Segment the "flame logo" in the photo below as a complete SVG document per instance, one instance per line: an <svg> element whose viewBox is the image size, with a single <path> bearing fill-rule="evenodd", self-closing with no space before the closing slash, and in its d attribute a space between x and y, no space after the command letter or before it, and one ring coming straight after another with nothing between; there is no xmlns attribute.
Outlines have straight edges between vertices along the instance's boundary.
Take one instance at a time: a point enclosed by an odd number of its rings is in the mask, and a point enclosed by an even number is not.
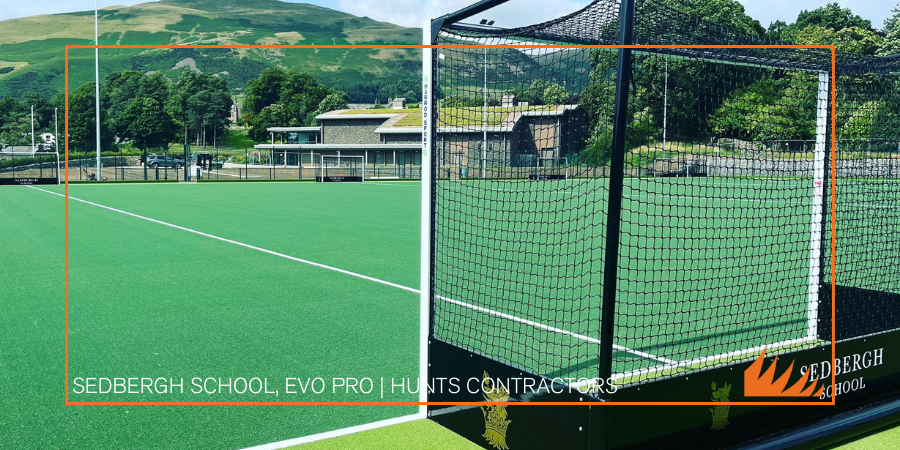
<svg viewBox="0 0 900 450"><path fill-rule="evenodd" d="M809 381L809 371L801 373L801 378L789 388L785 388L793 371L793 360L788 368L776 381L774 378L778 357L769 366L766 371L762 373L763 362L766 354L766 348L764 348L760 356L751 366L746 369L744 374L745 386L745 396L750 397L810 397L822 395L825 386L820 386L815 390L818 385L818 378ZM803 388L806 384L810 385L805 389Z"/></svg>

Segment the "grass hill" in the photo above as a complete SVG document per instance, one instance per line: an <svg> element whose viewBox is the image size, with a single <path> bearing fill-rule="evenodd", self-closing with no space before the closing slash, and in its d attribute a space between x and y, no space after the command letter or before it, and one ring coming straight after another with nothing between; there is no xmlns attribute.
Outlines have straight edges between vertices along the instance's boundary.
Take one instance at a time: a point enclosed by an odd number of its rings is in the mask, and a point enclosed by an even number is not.
<svg viewBox="0 0 900 450"><path fill-rule="evenodd" d="M309 4L286 3L276 0L162 0L128 7L113 7L100 10L100 44L417 44L421 39L421 29L407 28ZM137 50L100 49L100 74L123 70L160 71L174 79L186 67L225 78L236 95L264 68L271 65L290 67L308 73L327 85L342 87L378 81L388 83L402 81L418 83L421 75L419 50L379 49L214 49ZM64 46L68 44L93 44L93 11L34 16L0 22L0 96L37 92L51 96L64 90ZM70 50L70 90L92 80L94 72L94 51L90 49Z"/></svg>

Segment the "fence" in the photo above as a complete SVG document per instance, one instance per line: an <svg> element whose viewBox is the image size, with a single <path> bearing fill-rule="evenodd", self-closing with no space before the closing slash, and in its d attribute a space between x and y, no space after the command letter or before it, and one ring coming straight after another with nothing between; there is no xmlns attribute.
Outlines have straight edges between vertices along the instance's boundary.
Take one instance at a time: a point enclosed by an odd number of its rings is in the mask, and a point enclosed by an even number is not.
<svg viewBox="0 0 900 450"><path fill-rule="evenodd" d="M210 152L201 151L193 154L188 166L194 166L197 153L210 153L214 162L201 168L200 180L231 181L308 180L313 180L320 169L319 163L310 159L307 154L292 165L270 161L265 154L254 150L243 149L241 150L214 150ZM127 154L121 151L116 155L105 152L101 159L101 176L104 181L178 181L186 178L182 152L169 153L165 151L158 155L161 161L171 161L171 167L163 163L158 167L144 167L142 156ZM421 179L421 166L410 164L370 164L365 167L366 179ZM95 175L97 161L95 157L77 157L68 159L69 168L68 181L92 181ZM194 180L196 172L188 170L188 178Z"/></svg>

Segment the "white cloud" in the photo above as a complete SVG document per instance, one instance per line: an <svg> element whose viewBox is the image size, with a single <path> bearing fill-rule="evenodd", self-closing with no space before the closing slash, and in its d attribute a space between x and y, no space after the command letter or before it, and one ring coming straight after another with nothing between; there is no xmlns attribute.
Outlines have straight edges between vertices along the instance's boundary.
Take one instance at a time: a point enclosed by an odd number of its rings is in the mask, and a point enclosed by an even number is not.
<svg viewBox="0 0 900 450"><path fill-rule="evenodd" d="M411 27L421 27L425 19L435 18L458 10L474 3L474 0L392 0L388 2L383 0L340 0L337 8L355 15L367 16L373 19ZM589 1L555 0L512 0L507 3L466 20L468 22L477 22L483 18L495 21L497 26L512 27L544 22L575 11L585 6Z"/></svg>
<svg viewBox="0 0 900 450"><path fill-rule="evenodd" d="M70 1L48 0L30 0L26 1L14 0L0 0L0 21L20 17L47 14L55 14L67 12L86 11L94 9L94 0L74 0ZM145 3L153 0L98 0L98 8L114 6L128 6L140 3Z"/></svg>
<svg viewBox="0 0 900 450"><path fill-rule="evenodd" d="M477 0L311 0L311 1L354 14L411 27L421 27L424 19L437 17L473 4ZM891 11L900 0L736 0L744 5L747 13L752 17L760 21L764 27L776 20L782 20L788 23L794 22L801 10L811 10L835 1L845 8L850 8L854 13L872 21L874 28L881 28L885 19L891 15ZM591 0L511 0L507 3L467 20L476 22L482 18L494 20L498 26L511 27L543 22L575 11L588 4Z"/></svg>

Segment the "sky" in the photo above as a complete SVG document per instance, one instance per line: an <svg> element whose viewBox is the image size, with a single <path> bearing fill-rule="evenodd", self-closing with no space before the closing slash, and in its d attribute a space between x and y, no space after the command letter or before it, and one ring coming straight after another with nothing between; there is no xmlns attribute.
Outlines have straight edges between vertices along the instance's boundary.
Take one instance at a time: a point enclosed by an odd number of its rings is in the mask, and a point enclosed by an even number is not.
<svg viewBox="0 0 900 450"><path fill-rule="evenodd" d="M312 3L358 15L406 26L420 27L426 17L435 17L474 3L474 0L285 0L296 3ZM587 4L590 0L512 0L508 3L477 17L495 20L497 25L508 27L540 22L572 12ZM761 22L764 27L774 20L781 20L790 23L794 21L800 11L814 9L834 0L737 0L744 5L749 15ZM12 18L34 15L87 10L94 9L94 0L0 0L0 21ZM885 20L900 0L837 0L842 7L849 7L854 13L871 20L875 28L881 28ZM148 0L97 0L100 7L143 3ZM550 15L545 11L554 11Z"/></svg>

